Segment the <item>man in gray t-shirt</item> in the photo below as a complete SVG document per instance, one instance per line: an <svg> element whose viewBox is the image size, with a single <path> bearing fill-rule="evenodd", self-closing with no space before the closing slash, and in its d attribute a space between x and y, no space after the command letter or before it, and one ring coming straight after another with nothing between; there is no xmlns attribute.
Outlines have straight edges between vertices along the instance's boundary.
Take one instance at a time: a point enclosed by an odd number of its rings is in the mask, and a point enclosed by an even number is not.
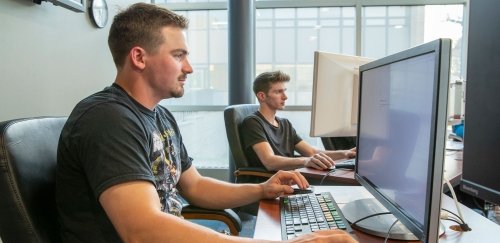
<svg viewBox="0 0 500 243"><path fill-rule="evenodd" d="M243 145L247 158L252 166L263 167L270 171L285 170L289 170L304 167L309 167L322 170L327 169L334 165L336 160L355 157L356 153L354 148L350 150L338 150L334 151L320 150L316 149L300 138L297 134L290 121L284 118L280 118L276 116L277 110L283 110L287 99L285 83L290 80L290 76L280 71L273 72L265 72L257 76L253 84L253 90L259 102L259 110L253 114L245 118L240 129ZM301 156L294 156L296 151Z"/></svg>

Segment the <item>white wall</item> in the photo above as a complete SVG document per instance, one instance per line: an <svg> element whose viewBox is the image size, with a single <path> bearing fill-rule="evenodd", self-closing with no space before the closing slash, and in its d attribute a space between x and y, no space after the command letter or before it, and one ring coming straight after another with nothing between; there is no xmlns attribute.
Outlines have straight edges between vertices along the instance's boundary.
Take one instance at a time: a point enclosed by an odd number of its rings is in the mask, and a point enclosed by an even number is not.
<svg viewBox="0 0 500 243"><path fill-rule="evenodd" d="M107 44L107 37L112 19L116 12L132 3L141 1L123 0L107 0L110 14L107 26L102 29L95 28L90 21L88 13L77 13L43 1L41 5L33 4L31 0L1 0L0 5L0 56L1 60L0 69L0 121L16 118L36 116L57 116L68 115L76 103L83 98L111 84L114 80L116 72Z"/></svg>

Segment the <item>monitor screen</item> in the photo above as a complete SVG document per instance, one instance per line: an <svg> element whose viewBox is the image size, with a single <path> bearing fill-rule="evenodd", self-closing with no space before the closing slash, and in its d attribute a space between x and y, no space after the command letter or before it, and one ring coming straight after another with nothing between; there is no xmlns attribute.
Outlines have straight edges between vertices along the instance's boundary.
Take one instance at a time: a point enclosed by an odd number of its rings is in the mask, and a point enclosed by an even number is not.
<svg viewBox="0 0 500 243"><path fill-rule="evenodd" d="M356 136L358 107L359 66L368 63L373 59L362 57L345 55L316 51L314 55L314 64L313 87L310 137L352 137Z"/></svg>
<svg viewBox="0 0 500 243"><path fill-rule="evenodd" d="M360 67L360 87L357 155L356 168L356 179L371 192L378 201L385 207L419 239L425 242L435 242L438 238L438 233L446 127L447 103L450 51L451 41L447 39L439 39L432 42L406 50L372 62Z"/></svg>

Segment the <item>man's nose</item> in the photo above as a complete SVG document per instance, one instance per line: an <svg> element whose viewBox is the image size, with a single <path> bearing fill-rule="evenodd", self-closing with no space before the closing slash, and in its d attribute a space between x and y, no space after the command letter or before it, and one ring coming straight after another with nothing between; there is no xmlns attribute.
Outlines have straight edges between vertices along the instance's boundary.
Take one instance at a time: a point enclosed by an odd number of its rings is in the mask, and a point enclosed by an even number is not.
<svg viewBox="0 0 500 243"><path fill-rule="evenodd" d="M193 72L193 69L187 57L184 61L184 62L182 70L184 73L189 74Z"/></svg>

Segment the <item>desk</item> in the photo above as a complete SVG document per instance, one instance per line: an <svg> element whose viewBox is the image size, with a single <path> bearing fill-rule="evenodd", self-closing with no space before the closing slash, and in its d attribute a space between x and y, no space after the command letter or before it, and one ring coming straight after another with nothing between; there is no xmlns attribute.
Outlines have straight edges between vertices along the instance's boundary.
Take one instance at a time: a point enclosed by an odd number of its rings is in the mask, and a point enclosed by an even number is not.
<svg viewBox="0 0 500 243"><path fill-rule="evenodd" d="M448 179L453 186L459 185L461 179L462 171L462 151L446 151L444 166L444 177ZM354 176L354 170L337 169L335 172L327 176L324 180L323 185L359 185ZM301 169L296 169L314 185L319 185L319 183L328 172L328 171L312 169L313 168L299 168ZM445 185L443 190L447 191L448 189L447 185Z"/></svg>
<svg viewBox="0 0 500 243"><path fill-rule="evenodd" d="M472 231L466 232L457 232L448 228L454 223L450 221L443 221L446 229L445 234L441 237L439 242L449 243L450 242L454 243L477 242L491 242L500 235L500 226L494 223L468 208L460 204L461 209L465 220L472 229ZM254 237L256 239L277 240L281 240L281 230L280 221L279 202L278 198L273 200L262 200L259 206L259 210L256 222ZM373 197L364 187L358 186L315 186L315 192L330 191L341 209L345 206L345 204L354 200ZM383 242L384 238L374 236L355 230L355 233L361 243L370 242ZM442 202L443 207L453 212L457 213L454 202L450 197L443 195ZM398 243L407 242L409 241L389 240L389 242Z"/></svg>
<svg viewBox="0 0 500 243"><path fill-rule="evenodd" d="M326 176L329 171L315 169L306 167L307 168L303 168L297 169L303 176L307 178L311 185L319 185L323 179L322 185L342 185L340 184L349 185L359 185L359 184L354 177L354 170L342 169L338 169Z"/></svg>

